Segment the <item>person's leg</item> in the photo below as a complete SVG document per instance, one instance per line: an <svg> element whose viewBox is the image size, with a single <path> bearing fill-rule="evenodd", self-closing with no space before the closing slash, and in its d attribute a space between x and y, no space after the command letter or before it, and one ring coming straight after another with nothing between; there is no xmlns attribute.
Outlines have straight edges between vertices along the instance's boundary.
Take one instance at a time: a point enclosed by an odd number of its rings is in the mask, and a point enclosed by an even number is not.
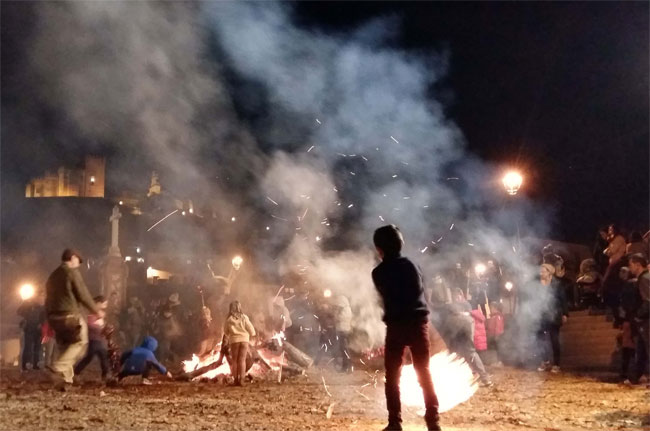
<svg viewBox="0 0 650 431"><path fill-rule="evenodd" d="M74 343L57 343L58 352L55 360L54 360L51 368L56 372L62 375L64 382L71 384L73 382L74 372L74 366L80 358L85 354L88 343L88 335L86 321L80 317L79 320L80 328L80 332L79 336L80 340Z"/></svg>
<svg viewBox="0 0 650 431"><path fill-rule="evenodd" d="M428 328L428 322L424 322L414 329L415 337L410 347L414 367L418 380L423 392L426 412L425 419L430 429L437 425L439 420L438 411L438 400L434 388L429 367L430 358Z"/></svg>
<svg viewBox="0 0 650 431"><path fill-rule="evenodd" d="M626 379L628 375L628 372L630 361L634 356L635 350L630 348L622 348L622 356L621 360L620 379Z"/></svg>
<svg viewBox="0 0 650 431"><path fill-rule="evenodd" d="M388 325L386 334L385 353L384 359L385 365L385 379L386 377L385 392L389 424L394 425L401 424L401 408L399 382L405 345L402 338L406 335L398 328L394 328Z"/></svg>
<svg viewBox="0 0 650 431"><path fill-rule="evenodd" d="M94 341L90 340L86 352L82 359L74 366L74 374L79 375L87 366L91 362L94 355L95 355Z"/></svg>
<svg viewBox="0 0 650 431"><path fill-rule="evenodd" d="M32 345L32 353L31 360L33 369L39 369L39 365L38 365L41 360L42 351L41 348L41 335L40 330L36 329L30 332L30 342Z"/></svg>
<svg viewBox="0 0 650 431"><path fill-rule="evenodd" d="M44 345L44 367L46 367L47 368L51 366L54 348L54 341L53 339L49 339Z"/></svg>
<svg viewBox="0 0 650 431"><path fill-rule="evenodd" d="M341 367L342 371L346 372L350 370L351 366L351 362L348 351L348 334L343 332L338 332L337 335L342 362Z"/></svg>
<svg viewBox="0 0 650 431"><path fill-rule="evenodd" d="M635 371L632 378L630 379L634 384L638 383L641 377L644 373L646 369L648 360L648 354L646 345L645 341L641 335L637 336L636 350Z"/></svg>
<svg viewBox="0 0 650 431"><path fill-rule="evenodd" d="M549 329L552 351L553 365L559 367L560 365L560 340L559 336L560 330L560 326L554 325Z"/></svg>
<svg viewBox="0 0 650 431"><path fill-rule="evenodd" d="M27 364L32 358L32 350L31 335L29 329L24 328L23 331L22 343L21 362L21 370L27 370Z"/></svg>
<svg viewBox="0 0 650 431"><path fill-rule="evenodd" d="M231 374L234 380L234 384L239 384L239 353L240 343L230 343L230 352L232 357L231 365L230 363L231 369Z"/></svg>
<svg viewBox="0 0 650 431"><path fill-rule="evenodd" d="M100 341L100 345L96 349L96 354L100 362L102 380L105 380L109 374L110 369L108 353L104 345Z"/></svg>
<svg viewBox="0 0 650 431"><path fill-rule="evenodd" d="M248 350L249 344L248 342L240 343L238 357L238 366L239 384L242 385L245 383L246 367L246 361Z"/></svg>

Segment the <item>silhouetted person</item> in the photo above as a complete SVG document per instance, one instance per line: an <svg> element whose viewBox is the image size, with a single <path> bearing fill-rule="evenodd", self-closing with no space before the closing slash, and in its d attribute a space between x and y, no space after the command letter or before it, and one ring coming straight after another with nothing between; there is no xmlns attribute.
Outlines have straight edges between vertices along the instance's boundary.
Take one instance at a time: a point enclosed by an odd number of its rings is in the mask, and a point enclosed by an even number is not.
<svg viewBox="0 0 650 431"><path fill-rule="evenodd" d="M373 241L382 262L372 272L373 281L383 301L384 311L383 319L386 324L385 359L386 378L385 393L387 402L388 422L385 431L402 430L401 406L399 385L404 349L409 346L413 360L414 368L423 391L426 411L425 418L428 430L440 430L437 397L435 393L429 368L429 334L428 311L424 297L423 281L419 270L408 258L400 256L404 240L398 228L393 225L388 225L375 230Z"/></svg>

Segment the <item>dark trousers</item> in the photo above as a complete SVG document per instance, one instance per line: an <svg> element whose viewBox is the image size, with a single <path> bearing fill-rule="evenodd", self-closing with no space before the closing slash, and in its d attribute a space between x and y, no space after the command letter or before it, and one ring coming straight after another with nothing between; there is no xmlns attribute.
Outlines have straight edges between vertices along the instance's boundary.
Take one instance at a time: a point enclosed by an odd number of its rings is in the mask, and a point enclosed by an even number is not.
<svg viewBox="0 0 650 431"><path fill-rule="evenodd" d="M634 357L635 353L635 348L622 348L621 353L621 367L620 374L621 378L626 378L628 375L629 366L631 361Z"/></svg>
<svg viewBox="0 0 650 431"><path fill-rule="evenodd" d="M389 418L390 423L401 423L401 407L399 383L404 352L406 347L410 349L414 367L419 382L423 392L426 410L425 417L426 421L438 419L438 400L435 393L429 367L429 326L427 321L416 321L412 322L387 323L385 350L385 360L386 378L385 393Z"/></svg>
<svg viewBox="0 0 650 431"><path fill-rule="evenodd" d="M144 378L148 378L151 372L154 368L150 363L146 363L143 371L140 375ZM118 377L118 381L124 378L135 374L129 374L124 370L123 370L119 373Z"/></svg>
<svg viewBox="0 0 650 431"><path fill-rule="evenodd" d="M351 361L349 355L348 343L348 339L349 333L337 331L337 339L339 344L339 349L341 360L341 369L346 372L351 369Z"/></svg>
<svg viewBox="0 0 650 431"><path fill-rule="evenodd" d="M245 379L246 371L246 359L248 351L249 346L249 342L241 342L237 343L232 343L230 346L232 357L232 375L234 378L236 384L243 384Z"/></svg>
<svg viewBox="0 0 650 431"><path fill-rule="evenodd" d="M632 379L629 379L634 383L638 383L641 377L648 369L649 359L649 347L650 343L648 338L649 334L648 321L646 320L639 325L639 336L637 337L636 350L636 357L634 375Z"/></svg>
<svg viewBox="0 0 650 431"><path fill-rule="evenodd" d="M100 362L102 378L106 378L109 370L109 362L108 353L105 344L99 340L89 340L88 347L85 355L76 365L74 369L75 375L79 375L92 360L96 355Z"/></svg>
<svg viewBox="0 0 650 431"><path fill-rule="evenodd" d="M38 364L41 358L41 331L37 328L25 328L23 336L23 347L21 357L21 366L24 371L26 369L27 363L31 363L33 369L38 369Z"/></svg>
<svg viewBox="0 0 650 431"><path fill-rule="evenodd" d="M549 325L543 330L538 333L538 339L542 349L542 354L543 360L552 360L552 365L559 366L561 357L560 339L559 335L561 326L554 324Z"/></svg>

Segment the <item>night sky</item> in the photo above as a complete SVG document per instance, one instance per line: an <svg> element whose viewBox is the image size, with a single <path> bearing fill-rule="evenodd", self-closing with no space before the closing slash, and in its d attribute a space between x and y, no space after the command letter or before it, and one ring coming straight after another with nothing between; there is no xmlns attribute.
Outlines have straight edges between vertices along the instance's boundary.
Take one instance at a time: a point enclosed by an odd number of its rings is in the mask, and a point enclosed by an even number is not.
<svg viewBox="0 0 650 431"><path fill-rule="evenodd" d="M589 243L598 225L616 221L629 229L647 229L649 216L649 10L647 2L516 2L340 3L299 3L298 12L304 25L335 31L359 24L372 16L396 16L402 19L401 33L394 40L395 45L415 50L445 49L450 54L450 67L447 77L431 91L447 102L448 115L455 120L465 135L469 150L487 160L521 167L526 175L525 194L545 202L555 217L551 237Z"/></svg>
<svg viewBox="0 0 650 431"><path fill-rule="evenodd" d="M296 4L295 18L302 27L335 33L344 32L375 17L395 17L402 25L390 43L396 47L422 54L445 52L450 60L446 77L430 89L432 96L444 102L447 115L455 121L465 135L467 146L471 152L490 162L519 167L525 174L525 195L543 203L553 216L551 238L591 244L598 226L610 222L617 222L629 229L647 230L649 214L649 7L647 2L459 3L309 2ZM30 5L2 2L2 110L15 109L21 98L33 96L20 66L29 56L24 44L34 25ZM53 161L51 153L40 154L37 142L31 158L25 158L24 143L10 138L2 121L2 172L3 214L23 195L25 180L41 173L44 166L65 160L66 155L59 153ZM55 107L45 107L34 120L41 128L57 130L58 140L69 125L57 115Z"/></svg>

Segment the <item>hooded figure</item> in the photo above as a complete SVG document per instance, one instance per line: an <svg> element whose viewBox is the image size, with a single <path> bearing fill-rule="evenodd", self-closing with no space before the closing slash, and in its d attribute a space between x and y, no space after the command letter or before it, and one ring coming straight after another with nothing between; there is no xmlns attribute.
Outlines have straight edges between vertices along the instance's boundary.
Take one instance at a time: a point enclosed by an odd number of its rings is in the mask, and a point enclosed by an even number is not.
<svg viewBox="0 0 650 431"><path fill-rule="evenodd" d="M147 378L151 369L155 367L161 374L165 374L169 377L170 375L165 367L159 363L154 354L155 350L157 349L158 343L154 337L146 336L141 346L133 349L122 354L121 360L122 364L122 370L119 375L119 379L132 375L140 375L144 378L143 383L149 383Z"/></svg>

